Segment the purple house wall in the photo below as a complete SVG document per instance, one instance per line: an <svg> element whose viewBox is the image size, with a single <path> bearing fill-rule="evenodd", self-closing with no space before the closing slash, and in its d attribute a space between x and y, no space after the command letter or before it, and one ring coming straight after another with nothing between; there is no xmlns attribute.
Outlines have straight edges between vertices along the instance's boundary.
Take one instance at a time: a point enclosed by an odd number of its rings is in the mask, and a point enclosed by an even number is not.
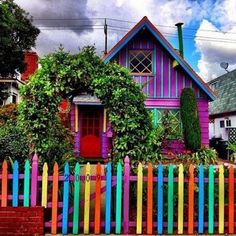
<svg viewBox="0 0 236 236"><path fill-rule="evenodd" d="M209 143L208 134L208 102L214 100L215 96L208 86L204 82L178 54L161 34L145 16L141 21L116 44L103 58L106 61L113 61L129 69L131 65L130 60L130 52L151 52L151 59L152 63L151 73L131 73L131 75L136 82L141 87L143 92L146 96L145 106L153 111L154 123L158 124L159 117L162 111L167 109L173 112L176 116L179 115L180 100L180 96L183 88L190 87L194 89L198 102L198 109L200 121L201 133L201 144L207 147ZM110 135L109 126L103 115L102 142L102 157L107 157L109 149L109 141ZM75 137L75 149L79 150L79 133L77 129ZM71 122L75 124L75 106L72 105ZM179 146L178 142L173 142L174 144L172 148L180 148L177 152L184 148ZM178 66L172 66L176 63L177 61Z"/></svg>

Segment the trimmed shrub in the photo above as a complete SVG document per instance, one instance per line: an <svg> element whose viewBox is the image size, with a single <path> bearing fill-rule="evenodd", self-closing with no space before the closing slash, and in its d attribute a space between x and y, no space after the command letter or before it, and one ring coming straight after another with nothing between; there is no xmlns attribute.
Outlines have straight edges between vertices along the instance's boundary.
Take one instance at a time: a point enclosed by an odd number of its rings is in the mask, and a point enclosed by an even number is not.
<svg viewBox="0 0 236 236"><path fill-rule="evenodd" d="M201 137L200 124L198 114L197 103L193 88L184 88L181 95L180 102L181 117L183 126L183 132L184 140L186 148L192 151L196 151L201 148Z"/></svg>

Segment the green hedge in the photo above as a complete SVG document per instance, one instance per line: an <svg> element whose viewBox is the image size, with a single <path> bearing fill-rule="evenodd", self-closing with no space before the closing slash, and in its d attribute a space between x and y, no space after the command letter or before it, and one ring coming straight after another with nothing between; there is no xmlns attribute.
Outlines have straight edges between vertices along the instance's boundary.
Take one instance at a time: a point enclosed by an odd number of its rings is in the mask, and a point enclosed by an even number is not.
<svg viewBox="0 0 236 236"><path fill-rule="evenodd" d="M196 151L201 148L201 135L199 119L198 115L197 102L194 91L192 88L184 88L181 95L180 102L181 118L183 126L183 132L185 144L186 148L192 151Z"/></svg>

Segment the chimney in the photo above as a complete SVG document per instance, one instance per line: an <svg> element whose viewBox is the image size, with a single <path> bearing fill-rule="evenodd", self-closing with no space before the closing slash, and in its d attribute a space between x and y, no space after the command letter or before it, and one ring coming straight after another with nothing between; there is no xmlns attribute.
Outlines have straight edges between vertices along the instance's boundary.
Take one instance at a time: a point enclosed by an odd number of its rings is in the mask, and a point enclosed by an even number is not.
<svg viewBox="0 0 236 236"><path fill-rule="evenodd" d="M183 43L182 28L183 23L180 22L174 25L177 26L178 34L179 48L179 52L182 58L184 58Z"/></svg>
<svg viewBox="0 0 236 236"><path fill-rule="evenodd" d="M21 78L23 81L27 81L28 80L30 75L34 74L34 73L38 68L38 56L36 52L31 51L27 51L26 53L25 51L24 58L24 63L26 64L26 68L24 72L21 74Z"/></svg>

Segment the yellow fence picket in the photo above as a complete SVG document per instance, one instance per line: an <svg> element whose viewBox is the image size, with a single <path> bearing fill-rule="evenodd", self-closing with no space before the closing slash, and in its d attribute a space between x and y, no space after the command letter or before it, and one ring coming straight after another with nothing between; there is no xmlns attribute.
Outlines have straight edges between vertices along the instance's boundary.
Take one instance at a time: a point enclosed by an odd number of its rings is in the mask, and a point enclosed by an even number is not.
<svg viewBox="0 0 236 236"><path fill-rule="evenodd" d="M47 205L47 198L48 182L48 167L47 163L44 163L43 167L42 180L42 193L41 206L45 207L46 209Z"/></svg>
<svg viewBox="0 0 236 236"><path fill-rule="evenodd" d="M90 206L90 184L91 184L90 180L90 176L91 170L90 163L87 163L85 173L85 193L84 191L85 196L84 213L84 234L89 234L89 220L90 214L89 216Z"/></svg>
<svg viewBox="0 0 236 236"><path fill-rule="evenodd" d="M142 207L143 201L142 203L143 195L143 174L142 165L140 162L138 166L137 183L137 213L136 228L136 232L137 234L141 234L142 232Z"/></svg>
<svg viewBox="0 0 236 236"><path fill-rule="evenodd" d="M181 163L179 166L178 183L178 234L183 234L183 217L184 201L184 179L183 166Z"/></svg>

